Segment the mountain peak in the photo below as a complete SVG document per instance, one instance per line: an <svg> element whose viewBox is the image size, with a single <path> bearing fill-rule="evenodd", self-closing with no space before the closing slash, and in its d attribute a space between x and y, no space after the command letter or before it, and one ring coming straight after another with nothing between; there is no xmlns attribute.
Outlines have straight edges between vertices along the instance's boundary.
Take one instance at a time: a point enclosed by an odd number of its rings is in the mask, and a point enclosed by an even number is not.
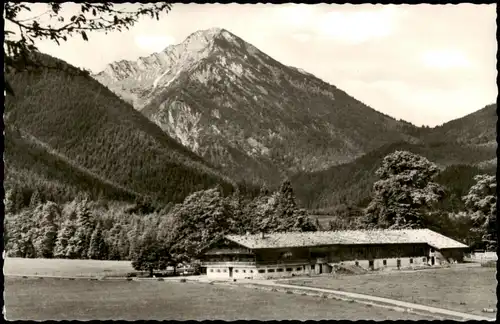
<svg viewBox="0 0 500 324"><path fill-rule="evenodd" d="M169 46L159 53L154 53L146 57L141 57L134 61L123 60L109 64L104 70L96 75L96 78L102 81L105 78L109 78L114 82L126 79L132 76L141 79L138 81L146 81L147 78L151 82L149 73L141 77L139 75L148 70L161 70L167 73L176 69L176 64L183 67L195 65L200 60L207 57L217 48L216 39L223 39L228 42L234 44L238 43L237 37L223 28L214 27L209 29L199 30L192 33L181 43Z"/></svg>
<svg viewBox="0 0 500 324"><path fill-rule="evenodd" d="M199 30L191 34L188 38L193 35L202 35L206 37L209 37L221 34L222 32L226 31L225 29L218 27L213 27L211 28L206 29L202 30Z"/></svg>
<svg viewBox="0 0 500 324"><path fill-rule="evenodd" d="M214 40L220 38L224 38L229 41L234 41L235 37L231 33L226 30L222 28L216 27L203 30L199 30L191 34L181 43L177 45L184 51L198 51L204 48L209 47L214 44ZM168 46L164 51L168 51L172 50L172 46Z"/></svg>

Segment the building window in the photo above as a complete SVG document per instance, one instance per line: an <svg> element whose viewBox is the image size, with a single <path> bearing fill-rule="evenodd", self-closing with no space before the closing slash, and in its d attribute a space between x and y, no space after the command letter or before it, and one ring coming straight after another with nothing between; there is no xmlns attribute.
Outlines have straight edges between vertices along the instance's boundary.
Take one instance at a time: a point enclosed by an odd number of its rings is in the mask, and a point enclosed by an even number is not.
<svg viewBox="0 0 500 324"><path fill-rule="evenodd" d="M258 273L265 273L265 270L261 269L263 270L258 270Z"/></svg>
<svg viewBox="0 0 500 324"><path fill-rule="evenodd" d="M303 269L299 267L295 269L297 270L295 271L301 271Z"/></svg>
<svg viewBox="0 0 500 324"><path fill-rule="evenodd" d="M221 272L220 269L217 269L217 272L220 273Z"/></svg>
<svg viewBox="0 0 500 324"><path fill-rule="evenodd" d="M359 266L359 262L357 261L355 261L355 266Z"/></svg>
<svg viewBox="0 0 500 324"><path fill-rule="evenodd" d="M213 272L213 269L210 269L210 272Z"/></svg>
<svg viewBox="0 0 500 324"><path fill-rule="evenodd" d="M235 269L234 272L237 273L240 271L237 269Z"/></svg>
<svg viewBox="0 0 500 324"><path fill-rule="evenodd" d="M281 268L279 268L275 271L279 272L283 272L283 269Z"/></svg>
<svg viewBox="0 0 500 324"><path fill-rule="evenodd" d="M432 254L434 252L434 248L431 248L430 251Z"/></svg>
<svg viewBox="0 0 500 324"><path fill-rule="evenodd" d="M250 273L253 273L253 270L250 270Z"/></svg>
<svg viewBox="0 0 500 324"><path fill-rule="evenodd" d="M291 268L286 268L286 271L289 272L293 271L293 269Z"/></svg>
<svg viewBox="0 0 500 324"><path fill-rule="evenodd" d="M413 259L411 257L409 261L411 265L412 263L413 265Z"/></svg>
<svg viewBox="0 0 500 324"><path fill-rule="evenodd" d="M224 269L223 272L226 273L227 271L227 269Z"/></svg>
<svg viewBox="0 0 500 324"><path fill-rule="evenodd" d="M273 269L268 269L267 272L269 273L273 273L276 271Z"/></svg>
<svg viewBox="0 0 500 324"><path fill-rule="evenodd" d="M387 266L387 260L383 260L383 266Z"/></svg>
<svg viewBox="0 0 500 324"><path fill-rule="evenodd" d="M426 258L425 257L421 260L424 262L426 262Z"/></svg>
<svg viewBox="0 0 500 324"><path fill-rule="evenodd" d="M245 272L246 274L246 270L242 270L244 274Z"/></svg>

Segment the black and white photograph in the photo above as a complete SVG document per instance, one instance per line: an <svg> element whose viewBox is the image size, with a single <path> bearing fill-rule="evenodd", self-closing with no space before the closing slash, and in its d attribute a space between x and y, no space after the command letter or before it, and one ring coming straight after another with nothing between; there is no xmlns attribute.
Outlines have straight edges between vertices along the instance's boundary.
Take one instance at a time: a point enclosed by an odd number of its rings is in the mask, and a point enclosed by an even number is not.
<svg viewBox="0 0 500 324"><path fill-rule="evenodd" d="M497 317L497 73L496 4L355 4L108 2L4 2L3 227L4 320L92 320L181 320L266 320L412 320L495 321Z"/></svg>

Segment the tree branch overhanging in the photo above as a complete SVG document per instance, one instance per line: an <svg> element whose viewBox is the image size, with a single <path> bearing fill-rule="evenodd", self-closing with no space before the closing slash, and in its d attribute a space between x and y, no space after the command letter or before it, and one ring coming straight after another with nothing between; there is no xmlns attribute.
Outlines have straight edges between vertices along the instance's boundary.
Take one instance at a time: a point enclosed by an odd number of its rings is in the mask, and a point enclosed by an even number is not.
<svg viewBox="0 0 500 324"><path fill-rule="evenodd" d="M70 37L80 34L84 41L88 41L87 32L98 31L110 32L128 29L144 16L159 19L161 13L171 11L172 4L165 2L159 2L147 4L140 4L138 9L133 11L127 11L116 9L114 3L110 2L95 3L91 2L84 2L79 5L79 12L71 16L68 23L60 12L65 3L51 2L47 3L49 9L42 14L31 18L20 19L22 13L32 11L28 5L20 3L6 2L4 6L4 21L18 29L18 34L6 27L4 46L4 71L8 73L14 71L24 71L30 68L47 68L44 64L33 55L38 51L34 41L42 39L49 39L60 45L60 41L66 41ZM51 20L56 19L62 26L54 26L49 23L41 24L38 19L48 13ZM5 82L8 87L4 89L9 93L13 94L12 88ZM89 71L83 71L87 76Z"/></svg>

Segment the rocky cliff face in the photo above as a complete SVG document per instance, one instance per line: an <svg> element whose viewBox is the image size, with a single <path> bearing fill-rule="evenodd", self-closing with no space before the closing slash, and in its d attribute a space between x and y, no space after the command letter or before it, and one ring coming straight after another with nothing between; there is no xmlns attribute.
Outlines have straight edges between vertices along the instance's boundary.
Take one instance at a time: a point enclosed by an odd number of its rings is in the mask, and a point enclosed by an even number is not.
<svg viewBox="0 0 500 324"><path fill-rule="evenodd" d="M274 183L290 172L322 170L331 166L350 161L384 144L397 141L419 142L416 138L405 133L401 122L374 110L353 98L341 90L299 69L283 65L227 30L215 28L194 33L180 44L168 47L163 51L135 61L122 61L113 63L94 77L141 112L184 145L214 164L223 168L231 176L249 181Z"/></svg>

